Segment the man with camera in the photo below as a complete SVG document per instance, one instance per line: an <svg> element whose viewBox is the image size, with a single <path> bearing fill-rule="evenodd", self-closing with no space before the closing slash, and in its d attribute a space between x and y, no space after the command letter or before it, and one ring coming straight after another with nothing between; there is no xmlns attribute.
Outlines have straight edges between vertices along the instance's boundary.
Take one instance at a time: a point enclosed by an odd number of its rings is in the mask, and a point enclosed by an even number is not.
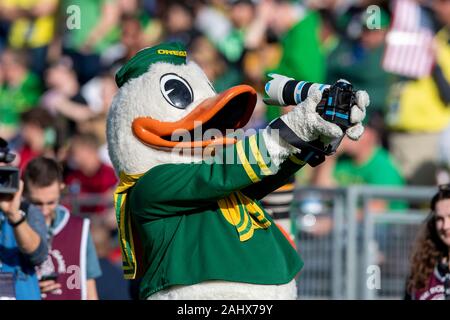
<svg viewBox="0 0 450 320"><path fill-rule="evenodd" d="M10 153L6 142L0 138L0 300L40 300L40 292L35 267L45 261L48 251L47 244L45 240L46 230L45 222L42 214L38 208L21 201L23 186L23 182L19 180L18 169L6 166L14 160L14 155Z"/></svg>
<svg viewBox="0 0 450 320"><path fill-rule="evenodd" d="M42 157L36 157L28 163L23 172L24 188L24 196L28 201L41 209L48 231L46 238L49 248L48 257L37 269L42 300L97 300L98 296L95 279L102 275L96 251L89 228L91 220L70 214L68 209L60 204L61 192L64 188L62 167L54 159Z"/></svg>

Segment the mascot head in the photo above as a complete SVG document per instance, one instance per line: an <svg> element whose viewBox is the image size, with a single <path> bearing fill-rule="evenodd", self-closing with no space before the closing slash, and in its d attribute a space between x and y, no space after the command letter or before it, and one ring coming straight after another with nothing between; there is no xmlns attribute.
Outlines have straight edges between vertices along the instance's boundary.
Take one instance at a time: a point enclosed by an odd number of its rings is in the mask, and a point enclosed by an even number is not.
<svg viewBox="0 0 450 320"><path fill-rule="evenodd" d="M168 43L141 50L120 69L116 75L116 80L119 90L112 103L107 120L107 133L109 154L116 171L128 174L142 174L158 164L188 162L195 161L190 152L179 152L179 150L191 150L219 144L221 145L235 143L234 138L225 137L226 130L242 128L249 120L256 104L256 93L253 88L245 85L233 87L221 93L216 93L209 80L196 63L187 60L187 53L183 45L176 43ZM212 129L222 134L213 136L204 133Z"/></svg>

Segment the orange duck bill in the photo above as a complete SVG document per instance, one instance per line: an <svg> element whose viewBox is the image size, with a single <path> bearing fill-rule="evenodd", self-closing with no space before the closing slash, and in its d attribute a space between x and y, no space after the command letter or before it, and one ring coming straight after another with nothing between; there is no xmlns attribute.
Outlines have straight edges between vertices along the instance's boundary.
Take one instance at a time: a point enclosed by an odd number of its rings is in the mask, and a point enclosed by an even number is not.
<svg viewBox="0 0 450 320"><path fill-rule="evenodd" d="M207 99L202 102L185 117L175 122L164 122L148 117L144 117L136 118L132 124L132 130L134 134L142 143L155 148L203 148L212 144L233 144L236 142L235 138L225 137L226 129L239 129L247 124L254 110L256 104L257 98L255 90L251 87L246 85L240 85L231 88L213 97ZM220 137L212 137L205 140L206 136L212 136L212 134L203 134L210 129L215 129L221 132ZM186 137L189 131L188 140Z"/></svg>

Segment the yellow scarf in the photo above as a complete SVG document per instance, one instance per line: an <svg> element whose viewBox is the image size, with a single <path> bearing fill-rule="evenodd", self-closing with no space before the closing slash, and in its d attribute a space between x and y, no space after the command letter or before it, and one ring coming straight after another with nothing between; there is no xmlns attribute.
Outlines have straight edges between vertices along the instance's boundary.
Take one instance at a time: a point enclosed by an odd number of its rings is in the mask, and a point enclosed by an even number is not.
<svg viewBox="0 0 450 320"><path fill-rule="evenodd" d="M135 246L133 236L133 231L130 214L126 209L126 204L127 194L130 188L133 187L138 180L143 174L129 175L121 172L119 178L119 183L114 194L114 201L119 233L119 238L122 256L122 266L125 279L135 279L138 268L138 263L135 252Z"/></svg>

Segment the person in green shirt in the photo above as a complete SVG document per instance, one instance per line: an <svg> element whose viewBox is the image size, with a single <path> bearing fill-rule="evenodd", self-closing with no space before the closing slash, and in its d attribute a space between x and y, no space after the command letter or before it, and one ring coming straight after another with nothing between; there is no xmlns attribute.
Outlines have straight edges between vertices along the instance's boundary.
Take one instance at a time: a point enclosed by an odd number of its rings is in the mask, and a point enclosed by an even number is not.
<svg viewBox="0 0 450 320"><path fill-rule="evenodd" d="M365 131L358 143L344 138L336 155L328 158L325 163L314 170L312 176L312 181L316 186L325 187L335 187L340 186L344 187L357 185L397 187L405 186L405 180L401 174L398 167L390 153L380 145L380 135L381 127L379 118L373 117L365 127ZM372 199L369 203L369 212L376 214L387 212L394 212L403 213L408 207L407 201L395 200L388 201L381 199ZM388 241L391 230L387 224L377 226L375 236L380 250L377 255L378 262L382 264L384 257L383 252L389 250ZM332 231L333 223L331 217L327 216L318 216L315 224L310 231L317 235L323 235L328 234ZM358 220L363 220L362 211L358 211ZM359 229L358 237L362 236L362 230Z"/></svg>
<svg viewBox="0 0 450 320"><path fill-rule="evenodd" d="M74 62L74 68L82 85L99 73L101 68L100 59L100 54L114 43L118 42L120 36L119 21L121 12L116 0L63 0L61 7L62 13L65 18L66 24L64 27L65 32L64 37L64 53L70 56Z"/></svg>
<svg viewBox="0 0 450 320"><path fill-rule="evenodd" d="M276 69L271 71L271 73L277 73L300 80L321 83L325 80L326 72L326 64L325 57L322 51L319 34L320 28L320 15L314 11L310 11L304 7L289 1L277 1L275 7L275 11L269 22L269 27L279 36L282 49L282 57Z"/></svg>
<svg viewBox="0 0 450 320"><path fill-rule="evenodd" d="M369 122L361 139L356 143L345 138L337 152L336 156L330 157L328 161L316 169L313 176L313 183L320 186L326 187L358 185L357 184L379 186L405 186L405 181L398 167L390 153L380 145L380 135L379 118L373 117ZM402 210L406 208L405 202L395 201L388 202L379 200L373 200L370 205L370 211L383 212L389 209L394 210Z"/></svg>
<svg viewBox="0 0 450 320"><path fill-rule="evenodd" d="M272 13L269 17L268 26L279 37L282 53L280 61L275 69L267 70L266 74L273 73L280 74L301 81L307 81L319 83L324 83L326 76L326 61L320 40L320 15L315 11L311 11L302 5L286 0L280 0L273 3ZM282 111L278 107L268 106L266 118L268 122L280 115Z"/></svg>
<svg viewBox="0 0 450 320"><path fill-rule="evenodd" d="M41 83L36 75L29 71L28 66L28 57L24 51L8 49L3 52L0 58L0 64L3 71L3 86L0 78L0 135L6 139L12 138L19 128L20 122L20 115L24 112L36 106L42 93L42 87Z"/></svg>
<svg viewBox="0 0 450 320"><path fill-rule="evenodd" d="M356 38L351 38L348 36L341 36L337 47L331 52L327 58L328 67L326 79L326 83L333 83L337 80L343 78L351 82L355 88L366 88L371 98L371 107L369 116L375 112L383 115L386 111L386 100L390 86L393 83L394 77L382 68L382 61L385 50L385 41L390 21L389 15L382 9L380 12L380 28L373 29L369 29L366 24L368 20L367 16L364 11L353 16L348 24L352 24L353 28L359 27L360 31Z"/></svg>
<svg viewBox="0 0 450 320"><path fill-rule="evenodd" d="M212 37L210 40L214 42L218 49L228 62L239 65L241 64L244 55L247 48L247 33L250 26L257 17L256 14L256 10L255 1L251 0L227 0L228 8L228 13L232 26L228 34L223 38L218 41Z"/></svg>

